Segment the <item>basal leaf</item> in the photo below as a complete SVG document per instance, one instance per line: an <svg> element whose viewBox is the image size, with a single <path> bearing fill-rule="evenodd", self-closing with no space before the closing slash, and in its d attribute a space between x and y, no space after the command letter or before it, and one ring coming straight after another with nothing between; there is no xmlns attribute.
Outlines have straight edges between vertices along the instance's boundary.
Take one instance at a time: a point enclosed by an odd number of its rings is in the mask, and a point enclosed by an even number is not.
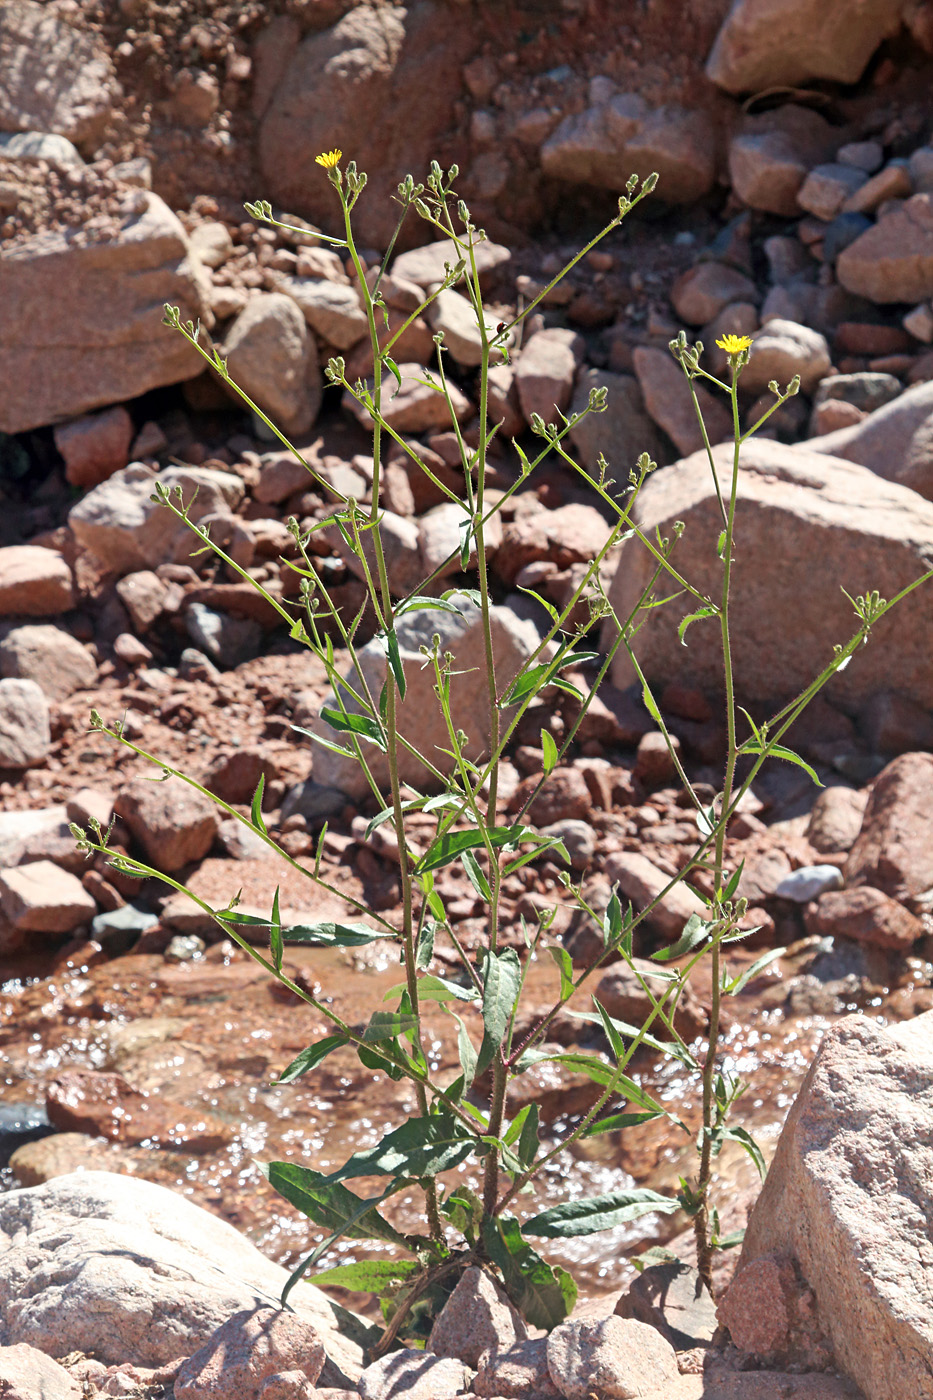
<svg viewBox="0 0 933 1400"><path fill-rule="evenodd" d="M534 1326L550 1330L570 1315L576 1299L577 1287L569 1274L559 1267L551 1268L524 1239L518 1221L506 1213L496 1219L487 1219L483 1226L483 1239L489 1256L501 1271L507 1294L526 1320Z"/></svg>

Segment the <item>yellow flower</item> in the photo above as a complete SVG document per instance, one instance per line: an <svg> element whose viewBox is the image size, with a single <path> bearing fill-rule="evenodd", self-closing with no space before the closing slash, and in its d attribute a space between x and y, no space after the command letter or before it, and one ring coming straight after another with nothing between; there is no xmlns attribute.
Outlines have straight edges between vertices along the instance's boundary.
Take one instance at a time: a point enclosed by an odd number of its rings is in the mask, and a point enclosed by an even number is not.
<svg viewBox="0 0 933 1400"><path fill-rule="evenodd" d="M742 336L728 333L716 341L716 345L724 351L728 356L736 356L745 351L749 350L752 344L750 336Z"/></svg>
<svg viewBox="0 0 933 1400"><path fill-rule="evenodd" d="M316 163L328 170L336 168L342 157L342 151L338 149L334 149L329 152L324 152L316 157Z"/></svg>

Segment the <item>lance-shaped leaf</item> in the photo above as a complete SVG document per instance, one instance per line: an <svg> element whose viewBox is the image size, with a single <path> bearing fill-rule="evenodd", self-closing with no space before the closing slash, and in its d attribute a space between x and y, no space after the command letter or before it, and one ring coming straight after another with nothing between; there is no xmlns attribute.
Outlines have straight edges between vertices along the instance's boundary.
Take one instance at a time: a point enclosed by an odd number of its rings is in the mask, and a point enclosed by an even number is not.
<svg viewBox="0 0 933 1400"><path fill-rule="evenodd" d="M577 1285L566 1271L558 1267L552 1268L524 1239L518 1221L508 1214L484 1222L482 1236L489 1256L501 1271L507 1295L531 1325L550 1330L564 1320L571 1312L577 1297Z"/></svg>
<svg viewBox="0 0 933 1400"><path fill-rule="evenodd" d="M336 947L353 947L366 945L376 940L397 937L393 930L371 928L367 925L355 923L347 924L325 921L311 925L299 925L287 927L282 931L285 941Z"/></svg>
<svg viewBox="0 0 933 1400"><path fill-rule="evenodd" d="M483 1011L484 1035L477 1062L476 1073L482 1074L502 1044L507 1030L521 985L521 966L516 952L512 949L506 949L499 953L488 952L485 962L484 971Z"/></svg>
<svg viewBox="0 0 933 1400"><path fill-rule="evenodd" d="M372 743L384 752L386 748L381 729L376 720L370 716L352 713L344 713L333 707L324 706L321 710L321 718L333 729L339 732L351 733Z"/></svg>
<svg viewBox="0 0 933 1400"><path fill-rule="evenodd" d="M362 1176L386 1175L398 1178L421 1178L433 1176L464 1161L473 1149L476 1139L457 1121L444 1114L412 1119L387 1135L375 1146L356 1153L339 1169L325 1179L330 1183Z"/></svg>
<svg viewBox="0 0 933 1400"><path fill-rule="evenodd" d="M377 1212L373 1205L324 1175L294 1163L273 1162L262 1165L262 1170L275 1190L322 1229L332 1231L341 1230L353 1239L376 1239L395 1244L404 1244L404 1237ZM359 1214L361 1206L365 1208L363 1215Z"/></svg>
<svg viewBox="0 0 933 1400"><path fill-rule="evenodd" d="M484 835L476 826L455 832L447 832L436 838L415 867L415 872L419 874L446 866L454 860L464 851L483 847L485 843ZM504 827L490 827L486 833L486 837L495 849L518 845L524 838L537 834L522 825Z"/></svg>
<svg viewBox="0 0 933 1400"><path fill-rule="evenodd" d="M740 749L740 753L751 754L760 754L766 751L769 757L778 758L798 766L806 772L816 786L820 787L824 786L815 770L799 755L792 750L780 744L770 744L753 737L744 741Z"/></svg>
<svg viewBox="0 0 933 1400"><path fill-rule="evenodd" d="M292 1082L316 1067L331 1053L349 1043L348 1038L340 1033L327 1037L306 1048L290 1063L275 1082L279 1084L284 1084Z"/></svg>
<svg viewBox="0 0 933 1400"><path fill-rule="evenodd" d="M546 1238L566 1238L597 1233L653 1212L668 1214L679 1209L679 1201L648 1189L638 1188L608 1193L589 1198L565 1201L537 1215L522 1224L524 1234Z"/></svg>
<svg viewBox="0 0 933 1400"><path fill-rule="evenodd" d="M473 986L468 987L433 974L428 974L418 978L417 983L420 999L439 1002L454 1000L473 1002L479 999L477 990ZM383 999L388 1000L407 989L407 983L401 983L387 990Z"/></svg>
<svg viewBox="0 0 933 1400"><path fill-rule="evenodd" d="M406 1280L419 1271L421 1267L416 1260L366 1259L353 1264L342 1265L316 1272L314 1279L316 1285L321 1282L359 1292L368 1292L381 1295L394 1284Z"/></svg>
<svg viewBox="0 0 933 1400"><path fill-rule="evenodd" d="M394 1011L376 1011L371 1017L362 1034L362 1041L367 1044L375 1044L417 1030L418 1018L413 1014Z"/></svg>

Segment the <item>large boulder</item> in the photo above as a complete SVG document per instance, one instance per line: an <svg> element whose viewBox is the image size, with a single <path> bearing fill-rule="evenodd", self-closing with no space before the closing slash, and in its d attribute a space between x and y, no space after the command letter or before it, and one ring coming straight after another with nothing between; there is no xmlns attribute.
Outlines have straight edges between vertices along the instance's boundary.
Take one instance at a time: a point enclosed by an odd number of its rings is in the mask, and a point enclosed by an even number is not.
<svg viewBox="0 0 933 1400"><path fill-rule="evenodd" d="M877 303L917 302L930 299L933 294L933 194L919 193L904 202L866 230L840 253L836 265L837 279L847 290Z"/></svg>
<svg viewBox="0 0 933 1400"><path fill-rule="evenodd" d="M820 1325L832 1340L838 1365L858 1382L868 1400L933 1396L933 1247L929 1227L933 1201L933 1151L930 1144L929 1105L933 1097L933 1012L885 1030L861 1016L848 1017L828 1032L786 1122L767 1180L749 1220L738 1270L775 1250L794 1257L815 1295Z"/></svg>
<svg viewBox="0 0 933 1400"><path fill-rule="evenodd" d="M405 613L395 628L407 683L406 698L398 707L399 733L426 756L433 765L447 773L454 762L443 750L450 748L450 738L434 688L436 681L433 666L426 663L421 648L431 646L433 635L440 635L440 653L453 652L454 662L451 684L451 708L455 725L469 734L468 756L476 760L488 751L488 697L483 630L479 608L465 597L453 597L460 613L426 610ZM504 607L491 608L491 631L496 667L497 689L501 695L540 642L535 626ZM355 759L315 744L312 775L316 783L343 791L354 800L370 792L365 776ZM376 638L358 651L362 674L377 702L387 675L386 652ZM404 747L399 750L400 780L421 788L432 785L432 777L424 765ZM388 784L388 769L384 753L364 739L363 750L373 776L383 789ZM330 744L343 738L319 714L311 728ZM333 693L324 698L322 709L335 707L336 701ZM361 683L355 671L346 677L357 691ZM348 692L343 697L348 712L357 708Z"/></svg>
<svg viewBox="0 0 933 1400"><path fill-rule="evenodd" d="M901 7L889 0L835 0L830 5L821 0L734 0L705 65L709 78L731 93L754 92L777 85L796 86L821 78L849 84L858 80L879 43L899 28Z"/></svg>
<svg viewBox="0 0 933 1400"><path fill-rule="evenodd" d="M88 1170L0 1196L0 1345L26 1343L57 1357L79 1349L113 1365L131 1358L136 1364L158 1366L195 1352L233 1313L275 1304L287 1279L287 1271L270 1261L231 1225L160 1185L105 1172ZM329 1358L352 1382L362 1370L362 1348L337 1328L355 1321L352 1314L336 1308L313 1284L301 1283L289 1297L297 1318L315 1327Z"/></svg>
<svg viewBox="0 0 933 1400"><path fill-rule="evenodd" d="M178 333L161 326L161 306L167 302L179 306L183 319L198 319L204 311L197 267L189 256L187 239L181 223L158 195L133 189L131 211L108 237L74 236L74 230L48 230L9 246L0 265L0 303L5 309L0 325L0 432L15 433L43 426L195 376L202 364L197 352Z"/></svg>
<svg viewBox="0 0 933 1400"><path fill-rule="evenodd" d="M469 24L452 24L447 7L421 0L405 9L366 3L355 6L330 29L308 35L296 48L283 46L269 56L273 94L259 129L259 160L269 194L287 208L309 216L332 233L343 233L343 221L336 198L315 159L321 152L341 147L345 163L353 159L370 180L354 215L357 239L385 248L397 222L397 210L390 198L408 171L421 181L432 157L443 158L438 137L453 124L455 102L461 91L461 67L474 42Z"/></svg>
<svg viewBox="0 0 933 1400"><path fill-rule="evenodd" d="M315 341L309 330L302 310L293 298L281 292L259 293L251 298L230 329L222 349L231 380L249 396L286 435L294 437L306 433L316 418L322 402L323 384Z"/></svg>
<svg viewBox="0 0 933 1400"><path fill-rule="evenodd" d="M857 463L886 479L908 486L927 499L933 499L933 444L930 440L930 429L933 422L933 380L915 385L850 426L840 428L808 442L809 450Z"/></svg>
<svg viewBox="0 0 933 1400"><path fill-rule="evenodd" d="M119 94L113 64L103 44L93 32L79 30L52 13L46 5L26 0L7 0L0 11L0 131L54 133L68 139L91 154L104 136L111 115L114 100Z"/></svg>
<svg viewBox="0 0 933 1400"><path fill-rule="evenodd" d="M874 588L889 599L933 566L933 508L916 494L851 463L764 439L743 446L737 497L736 562L733 568L731 635L736 691L741 703L767 701L797 693L832 660L833 646L852 637L858 622L842 588L854 597ZM675 546L672 563L703 595L718 600L722 574L715 546L723 524L706 452L699 452L649 478L634 509L634 519L649 536L670 534L676 521L686 522L683 536ZM933 677L929 664L933 638L930 598L919 589L873 629L871 640L831 682L826 696L837 703L858 705L880 689L896 689L928 708L933 708ZM634 646L641 666L654 684L675 681L715 692L723 687L720 630L715 618L693 623L680 645L677 630L682 618L698 605L687 596L645 613ZM627 617L647 583L655 562L636 538L626 542L610 593L617 617ZM727 497L731 487L731 444L713 450L722 491ZM628 656L621 649L614 663L612 682L623 689L635 678Z"/></svg>

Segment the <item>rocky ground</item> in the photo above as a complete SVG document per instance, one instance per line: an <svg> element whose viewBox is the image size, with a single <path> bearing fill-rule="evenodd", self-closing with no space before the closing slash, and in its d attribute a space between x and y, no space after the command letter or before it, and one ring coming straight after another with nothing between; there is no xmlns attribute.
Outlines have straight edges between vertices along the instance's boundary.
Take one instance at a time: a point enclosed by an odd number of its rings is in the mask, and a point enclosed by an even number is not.
<svg viewBox="0 0 933 1400"><path fill-rule="evenodd" d="M195 514L238 565L288 610L298 611L289 518L317 527L343 496L372 499L371 437L321 372L340 353L352 379L371 369L354 270L317 237L335 217L316 154L337 145L373 174L358 226L370 272L392 235L386 197L432 156L461 164L459 187L488 231L482 280L493 321L517 314L610 215L629 174L661 173L657 195L549 293L490 382L498 435L488 489L511 487L531 416L582 409L593 386L609 387L609 409L573 429L573 451L589 471L603 452L620 484L644 449L660 464L637 506L646 529L686 521L680 564L704 588L714 543L708 468L686 389L666 344L683 328L715 369L724 331L753 337L740 406L745 426L761 415L770 379L802 385L742 458L734 641L739 694L756 717L801 686L855 627L840 588L891 596L933 565L933 138L927 101L933 34L929 4L794 3L778 24L769 0L618 7L591 0L536 5L281 3L11 1L0 15L0 958L0 1146L8 1194L0 1197L0 1241L57 1231L72 1217L150 1214L153 1258L185 1275L157 1183L188 1191L192 1238L227 1217L287 1267L307 1240L256 1181L256 1151L324 1163L352 1058L315 1097L270 1095L269 1076L314 1035L190 905L161 881L136 882L76 853L68 823L114 819L114 842L221 905L235 893L263 915L278 883L286 916L335 917L358 905L391 915L400 897L390 838L363 839L370 810L348 773L292 730L314 726L328 684L322 668L238 572L192 551L190 534L150 500L155 482L198 492ZM864 1014L831 1031L789 1123L719 1319L732 1343L711 1348L712 1312L673 1333L644 1273L607 1322L583 1318L545 1340L525 1337L486 1279L474 1279L443 1329L421 1376L366 1367L325 1310L256 1335L254 1287L276 1296L281 1269L230 1253L223 1286L202 1277L184 1309L152 1301L150 1269L126 1278L167 1321L157 1340L119 1331L103 1345L80 1326L90 1295L76 1282L56 1331L46 1307L58 1284L25 1289L30 1243L0 1254L0 1379L18 1395L159 1394L299 1400L356 1384L362 1397L494 1395L837 1396L854 1377L870 1400L926 1395L924 1308L911 1302L926 1152L912 1109L930 1080L923 1012L931 1008L932 610L922 592L896 613L789 737L826 784L818 794L798 768L767 768L732 825L728 846L757 932L738 963L780 943L791 951L749 987L726 1031L727 1052L759 1073L747 1118L771 1150L819 1034L849 1011ZM696 845L691 811L630 673L620 660L529 820L564 841L597 908L613 886L642 908ZM456 552L460 511L417 468L415 458L456 495L464 488L456 439L417 382L443 334L466 440L474 436L478 338L460 293L447 290L395 346L404 381L387 414L410 451L390 451L380 497L393 592L401 596ZM488 541L502 665L517 667L536 645L542 618L523 588L563 606L611 528L584 479L550 465L510 499ZM695 625L683 650L671 608L651 613L638 645L692 779L715 795L724 745L715 639ZM562 903L558 868L543 859L505 882L503 939L521 947L521 919L557 901L554 935L585 963L595 932ZM199 320L243 387L297 442L319 479L274 444L159 318L163 301ZM573 699L553 691L529 712L502 771L501 811L517 810L543 770L542 727L559 741L577 717ZM382 285L393 333L442 276L447 250L406 224ZM640 1184L675 1185L683 1149L653 1138L577 1164L584 1182L621 1168ZM293 858L307 863L325 819L326 894L280 869L240 824L261 776L265 823ZM295 976L338 982L345 1016L392 973L375 963L295 958ZM672 1240L661 1225L578 1264L596 1311L632 1281L606 1259ZM228 806L221 811L179 782L147 783L144 764L87 726L92 708L157 759L190 773ZM364 591L335 531L313 534L319 580L348 617ZM482 910L466 877L448 868L439 884L462 946L482 940ZM643 560L630 541L606 560L603 581L620 608L643 587ZM661 902L645 929L642 955L676 935L697 904L685 894ZM526 1077L547 1124L585 1107L586 1084L558 1086ZM614 1015L638 1019L638 988L616 962L603 972L598 994ZM354 1079L354 1105L376 1133L405 1102ZM256 228L241 201L267 195L301 232ZM738 1226L756 1192L724 1156L722 1178ZM703 401L712 441L732 435L722 401ZM708 987L682 1006L696 1036L708 1023ZM466 669L477 639L466 620L449 639ZM121 1248L118 1226L65 1252ZM481 725L479 699L462 681L464 728ZM249 1359L235 1376L216 1367L224 1346ZM75 1188L74 1167L122 1173ZM566 1018L555 1038L579 1044L581 1022ZM420 743L438 743L413 699ZM657 1087L660 1067L647 1057L637 1074ZM332 1369L314 1368L317 1327ZM437 1056L455 1054L438 1017ZM444 585L469 582L451 559ZM872 1290L855 1265L869 1251Z"/></svg>

